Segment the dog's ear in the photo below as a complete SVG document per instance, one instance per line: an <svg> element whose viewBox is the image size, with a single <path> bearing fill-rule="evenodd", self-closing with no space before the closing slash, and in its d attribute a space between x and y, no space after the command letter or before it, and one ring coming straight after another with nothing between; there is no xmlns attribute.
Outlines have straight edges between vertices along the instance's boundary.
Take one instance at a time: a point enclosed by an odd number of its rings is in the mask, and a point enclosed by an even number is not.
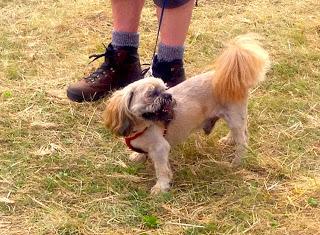
<svg viewBox="0 0 320 235"><path fill-rule="evenodd" d="M132 132L134 124L131 116L129 110L130 103L133 96L133 92L125 92L124 90L116 91L108 101L105 109L103 113L103 119L106 127L108 128L116 134L122 136L127 136Z"/></svg>

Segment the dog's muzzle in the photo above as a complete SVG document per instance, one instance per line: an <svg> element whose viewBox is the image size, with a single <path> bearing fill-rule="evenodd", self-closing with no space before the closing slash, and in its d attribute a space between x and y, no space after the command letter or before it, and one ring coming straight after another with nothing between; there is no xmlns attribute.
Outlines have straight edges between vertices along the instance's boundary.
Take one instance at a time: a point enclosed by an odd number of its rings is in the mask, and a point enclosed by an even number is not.
<svg viewBox="0 0 320 235"><path fill-rule="evenodd" d="M147 112L143 113L142 116L144 119L153 121L157 121L170 122L174 117L174 107L176 104L176 102L170 93L161 93L147 109Z"/></svg>

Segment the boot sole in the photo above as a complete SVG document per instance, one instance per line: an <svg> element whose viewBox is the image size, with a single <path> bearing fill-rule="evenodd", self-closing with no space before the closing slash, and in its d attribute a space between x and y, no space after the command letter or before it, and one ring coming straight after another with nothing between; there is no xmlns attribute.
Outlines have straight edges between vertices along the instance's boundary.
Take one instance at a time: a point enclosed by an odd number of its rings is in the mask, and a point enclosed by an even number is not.
<svg viewBox="0 0 320 235"><path fill-rule="evenodd" d="M79 95L79 93L76 93L68 89L67 90L67 97L72 101L80 103L85 102L93 102L103 98L108 95L107 94L107 93L96 94L91 97L85 97L83 94Z"/></svg>

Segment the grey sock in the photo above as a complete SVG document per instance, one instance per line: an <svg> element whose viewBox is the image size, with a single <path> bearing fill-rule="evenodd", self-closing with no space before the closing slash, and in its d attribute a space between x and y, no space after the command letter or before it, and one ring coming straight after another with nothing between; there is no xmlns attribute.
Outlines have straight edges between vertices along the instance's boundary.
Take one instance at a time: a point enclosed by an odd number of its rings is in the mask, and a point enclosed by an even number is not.
<svg viewBox="0 0 320 235"><path fill-rule="evenodd" d="M162 43L159 43L157 55L159 61L164 61L168 62L179 59L180 60L184 59L183 58L184 52L184 47L182 46L169 46Z"/></svg>
<svg viewBox="0 0 320 235"><path fill-rule="evenodd" d="M111 44L116 47L129 46L138 48L139 44L139 34L135 32L125 32L113 31L112 34L112 42Z"/></svg>

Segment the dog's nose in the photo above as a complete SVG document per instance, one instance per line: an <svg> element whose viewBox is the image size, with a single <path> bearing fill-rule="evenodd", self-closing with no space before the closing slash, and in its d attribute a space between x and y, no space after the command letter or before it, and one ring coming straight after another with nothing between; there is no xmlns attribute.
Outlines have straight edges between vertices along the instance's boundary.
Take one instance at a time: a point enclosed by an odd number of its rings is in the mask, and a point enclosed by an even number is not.
<svg viewBox="0 0 320 235"><path fill-rule="evenodd" d="M172 95L168 93L163 93L163 98L168 100L172 100Z"/></svg>

